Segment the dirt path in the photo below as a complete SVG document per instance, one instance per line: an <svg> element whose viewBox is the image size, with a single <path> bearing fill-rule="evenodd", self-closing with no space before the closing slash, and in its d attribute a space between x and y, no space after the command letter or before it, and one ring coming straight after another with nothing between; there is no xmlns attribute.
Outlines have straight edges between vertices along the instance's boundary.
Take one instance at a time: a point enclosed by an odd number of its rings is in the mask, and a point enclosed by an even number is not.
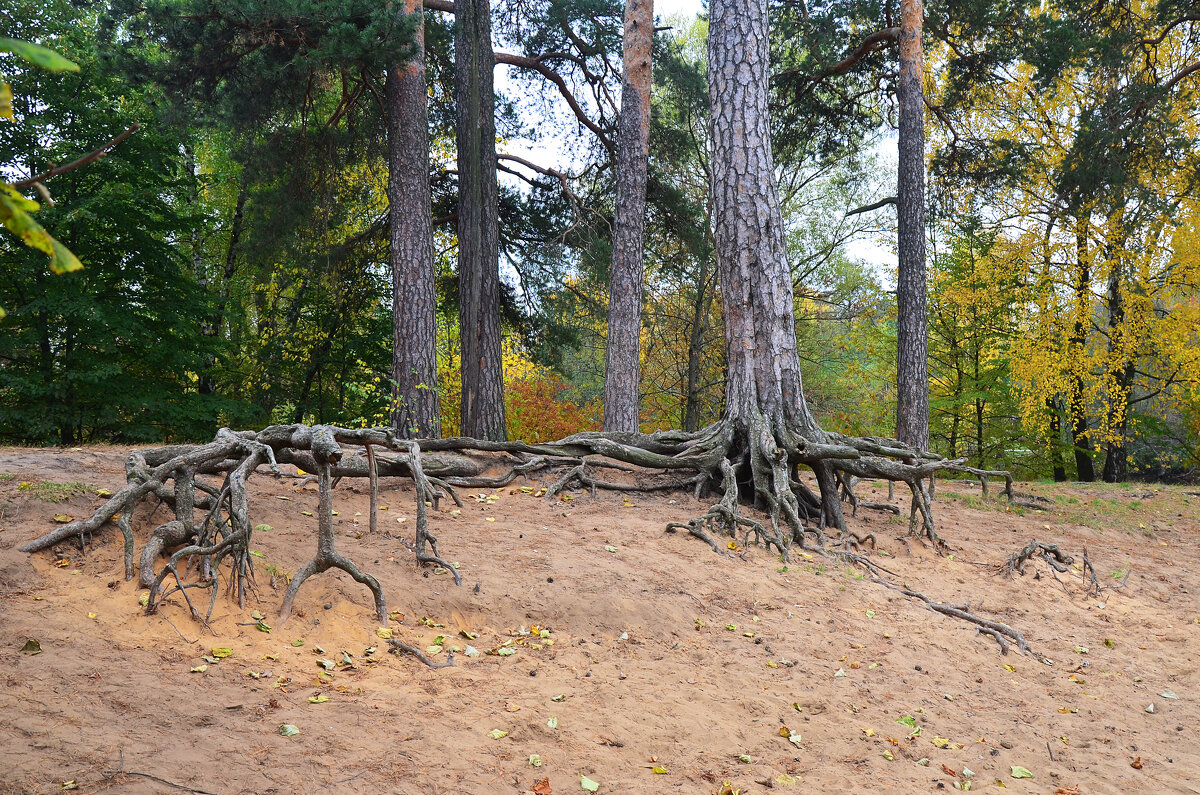
<svg viewBox="0 0 1200 795"><path fill-rule="evenodd" d="M444 555L461 564L464 586L412 563L413 490L403 481L385 480L379 534L367 534L365 488L344 483L335 492L340 549L378 577L402 623L391 622L396 637L416 646L471 646L484 653L438 671L383 651L367 590L340 573L316 576L300 590L296 617L275 627L286 574L312 555L317 495L292 479L261 475L252 482L252 519L274 528L257 534L259 597L243 611L219 594L210 631L190 619L178 595L155 618L141 616L138 589L123 580L119 535L112 525L82 554L74 544L29 557L15 547L51 528L54 514L85 515L101 502L92 489L53 504L43 481L118 488L126 449L99 447L70 451L0 449L0 791L57 792L72 779L82 792L184 792L138 772L210 793L340 790L411 793L522 793L548 777L550 793L581 793L580 773L599 783L601 793L712 793L728 782L743 792L924 792L971 781L971 789L1037 793L1200 792L1200 674L1200 498L1144 486L1018 487L1056 500L1050 513L1020 515L981 503L977 487L942 483L936 508L942 533L958 551L946 559L902 540L907 526L876 512L861 513L852 526L877 534L882 562L909 587L1018 628L1051 664L1014 652L1002 657L995 642L830 562L796 557L788 568L761 549L723 559L687 536L663 534L664 524L696 515L703 506L682 495L645 498L583 494L549 504L514 485L431 515ZM1080 559L1085 545L1108 586L1133 564L1125 588L1087 601L1074 570L1057 582L1042 562L1010 581L993 576L988 568L1036 537ZM139 542L168 513L138 516ZM201 658L222 646L232 653L214 664ZM261 611L271 632L256 628L251 610ZM29 638L40 642L40 655L20 651ZM300 728L297 736L280 736L282 723ZM1013 778L1014 766L1028 769L1033 778ZM335 666L322 682L322 658Z"/></svg>

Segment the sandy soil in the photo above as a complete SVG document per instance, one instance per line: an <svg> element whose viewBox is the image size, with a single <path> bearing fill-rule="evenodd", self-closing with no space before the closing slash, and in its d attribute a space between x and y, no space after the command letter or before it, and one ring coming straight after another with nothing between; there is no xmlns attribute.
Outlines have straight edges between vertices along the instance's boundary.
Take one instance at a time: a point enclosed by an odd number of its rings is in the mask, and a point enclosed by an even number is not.
<svg viewBox="0 0 1200 795"><path fill-rule="evenodd" d="M384 654L367 591L339 572L316 576L299 592L297 617L277 626L284 576L299 567L315 546L316 491L264 474L252 481L252 518L274 528L256 535L259 594L244 610L220 595L209 630L191 620L177 595L154 618L141 615L138 588L123 579L118 532L111 525L82 553L74 543L30 557L15 547L53 527L53 514L85 515L102 501L91 491L57 504L39 500L25 483L75 481L116 490L122 483L123 448L60 450L1 449L0 458L0 791L57 793L70 780L83 792L303 792L335 787L347 792L458 793L581 792L581 773L611 793L740 792L919 792L955 788L1045 793L1200 792L1200 674L1200 499L1177 488L1022 485L1057 501L1050 512L1022 515L980 503L976 486L942 483L937 504L940 528L957 552L947 559L903 538L907 526L885 514L866 511L851 523L878 536L881 562L909 587L1019 628L1039 655L1000 654L996 642L829 561L795 558L788 568L762 548L724 559L688 536L663 534L665 522L695 516L703 507L686 496L575 495L549 504L514 485L433 515L444 556L461 564L465 584L412 565L413 492L406 482L384 480L380 533L368 534L366 486L344 483L335 491L339 548L377 576L403 622L390 622L396 637L424 649L443 634L447 645L516 649L512 655L455 656L456 667L432 671L412 657ZM1081 559L1085 545L1107 585L1132 564L1126 587L1088 600L1076 571L1055 579L1041 562L1009 581L989 569L1035 536ZM136 523L140 541L168 512L145 509ZM339 663L327 682L318 679L321 658ZM215 664L201 659L218 646L233 652ZM251 610L265 614L271 633L255 628ZM40 642L40 655L21 651L29 638ZM280 724L295 724L301 734L281 737ZM1013 778L1013 765L1028 769L1033 778ZM522 634L535 625L550 637Z"/></svg>

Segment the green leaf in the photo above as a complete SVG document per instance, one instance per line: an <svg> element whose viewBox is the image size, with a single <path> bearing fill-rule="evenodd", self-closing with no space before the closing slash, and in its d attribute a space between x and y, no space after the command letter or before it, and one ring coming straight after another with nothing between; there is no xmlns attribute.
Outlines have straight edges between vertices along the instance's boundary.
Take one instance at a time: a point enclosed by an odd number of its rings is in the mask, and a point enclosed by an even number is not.
<svg viewBox="0 0 1200 795"><path fill-rule="evenodd" d="M318 695L312 696L307 699L309 703L316 704L325 703L329 701L329 697L322 694Z"/></svg>
<svg viewBox="0 0 1200 795"><path fill-rule="evenodd" d="M1026 768L1021 766L1013 765L1011 768L1011 776L1016 779L1027 778L1033 778L1033 774Z"/></svg>
<svg viewBox="0 0 1200 795"><path fill-rule="evenodd" d="M41 653L42 649L39 641L35 639L28 639L21 649L21 651L31 655L35 655Z"/></svg>
<svg viewBox="0 0 1200 795"><path fill-rule="evenodd" d="M57 72L63 71L80 72L78 65L51 49L34 44L9 38L0 38L0 52L12 52L27 61L47 70Z"/></svg>
<svg viewBox="0 0 1200 795"><path fill-rule="evenodd" d="M597 792L599 788L599 783L580 773L580 785L583 790L590 792Z"/></svg>
<svg viewBox="0 0 1200 795"><path fill-rule="evenodd" d="M50 270L57 275L82 270L84 266L76 256L56 239L47 235L50 241L52 252L49 265Z"/></svg>
<svg viewBox="0 0 1200 795"><path fill-rule="evenodd" d="M289 724L282 724L279 728L279 734L285 737L291 737L299 734L300 730L295 725Z"/></svg>
<svg viewBox="0 0 1200 795"><path fill-rule="evenodd" d="M14 120L13 107L13 95L11 85L0 80L0 118L4 118Z"/></svg>
<svg viewBox="0 0 1200 795"><path fill-rule="evenodd" d="M916 723L914 717L910 715L905 715L897 720L897 722L905 725L911 728L915 728Z"/></svg>

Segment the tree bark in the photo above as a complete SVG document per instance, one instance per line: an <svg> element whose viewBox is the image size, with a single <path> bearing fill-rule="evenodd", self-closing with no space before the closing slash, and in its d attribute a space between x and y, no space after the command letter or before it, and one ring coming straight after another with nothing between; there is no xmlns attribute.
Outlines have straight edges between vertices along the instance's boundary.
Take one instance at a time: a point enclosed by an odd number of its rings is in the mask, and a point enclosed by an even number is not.
<svg viewBox="0 0 1200 795"><path fill-rule="evenodd" d="M898 211L897 354L897 438L914 447L927 450L929 443L929 401L926 322L927 308L925 254L925 183L922 69L923 57L922 46L923 0L902 0L899 42L899 76L897 86L899 113Z"/></svg>
<svg viewBox="0 0 1200 795"><path fill-rule="evenodd" d="M1134 375L1133 361L1127 359L1116 378L1116 389L1109 390L1108 425L1107 434L1110 438L1107 448L1102 473L1102 481L1110 483L1123 482L1127 476L1127 455L1125 443L1125 433L1128 425L1129 403L1129 394ZM1122 336L1128 331L1125 327L1125 305L1121 282L1122 269L1119 260L1114 260L1111 264L1107 288L1109 354L1113 358L1127 356L1120 351Z"/></svg>
<svg viewBox="0 0 1200 795"><path fill-rule="evenodd" d="M1077 276L1074 288L1074 324L1069 343L1069 352L1078 359L1069 361L1072 372L1070 384L1070 407L1071 432L1078 481L1091 482L1096 479L1092 457L1092 446L1088 432L1087 408L1082 373L1085 348L1087 323L1090 312L1090 263L1086 221L1081 220L1076 223Z"/></svg>
<svg viewBox="0 0 1200 795"><path fill-rule="evenodd" d="M603 430L632 432L639 430L639 370L643 280L644 230L649 139L651 73L651 49L653 34L653 0L627 0L624 18L622 93L617 153L614 229L605 366Z"/></svg>
<svg viewBox="0 0 1200 795"><path fill-rule="evenodd" d="M420 0L405 0L405 13L418 15L415 37L416 53L411 61L390 69L386 83L387 126L389 161L388 195L391 242L390 261L393 279L393 400L391 424L405 438L436 437L441 436L436 364L436 304L431 217L426 77L425 72L423 12Z"/></svg>
<svg viewBox="0 0 1200 795"><path fill-rule="evenodd" d="M506 439L499 308L497 159L495 145L493 74L495 60L491 42L490 9L487 0L461 0L455 3L455 85L459 197L458 242L462 392L461 409L461 434L493 441Z"/></svg>
<svg viewBox="0 0 1200 795"><path fill-rule="evenodd" d="M1067 478L1062 451L1061 413L1059 407L1057 397L1047 399L1047 408L1050 419L1051 444L1050 453L1053 471L1053 478L1056 483L1065 482Z"/></svg>
<svg viewBox="0 0 1200 795"><path fill-rule="evenodd" d="M714 233L725 325L727 368L725 420L734 434L731 459L748 461L738 478L744 481L753 476L756 494L761 498L772 467L809 441L823 442L826 438L810 412L804 396L795 332L793 287L786 255L784 230L770 142L767 87L769 59L767 5L765 0L713 0L710 6L708 65ZM820 487L823 524L844 528L832 468L823 462L813 465ZM791 492L776 488L777 493L790 500Z"/></svg>

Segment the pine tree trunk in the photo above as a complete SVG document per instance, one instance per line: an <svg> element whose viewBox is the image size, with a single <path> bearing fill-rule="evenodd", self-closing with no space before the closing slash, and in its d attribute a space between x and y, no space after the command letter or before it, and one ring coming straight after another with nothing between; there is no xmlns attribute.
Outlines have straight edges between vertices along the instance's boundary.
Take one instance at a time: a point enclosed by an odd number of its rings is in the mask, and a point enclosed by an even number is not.
<svg viewBox="0 0 1200 795"><path fill-rule="evenodd" d="M785 250L784 230L770 142L768 106L768 21L766 0L713 0L710 6L708 67L714 234L724 316L727 361L726 404L723 420L733 430L732 459L745 462L738 476L743 482L753 480L755 493L760 499L773 489L769 479L789 457L788 451L827 439L810 412L804 396L795 331L793 286ZM822 524L844 528L833 468L824 462L813 463L821 494ZM793 500L792 491L774 486L780 500Z"/></svg>
<svg viewBox="0 0 1200 795"><path fill-rule="evenodd" d="M639 368L643 281L644 230L649 139L651 73L651 48L653 33L653 0L627 0L624 20L622 93L617 154L614 229L605 367L603 428L607 431L637 431L639 427Z"/></svg>
<svg viewBox="0 0 1200 795"><path fill-rule="evenodd" d="M927 449L929 445L929 392L928 388L925 211L924 114L922 79L922 48L923 0L902 0L899 45L899 72L897 96L899 106L898 221L897 346L897 438L914 447Z"/></svg>
<svg viewBox="0 0 1200 795"><path fill-rule="evenodd" d="M388 193L391 242L390 261L393 279L393 395L392 426L406 438L441 437L436 365L436 306L428 154L427 92L425 75L423 17L416 30L416 54L411 61L390 70L386 82L389 165ZM423 16L420 0L405 0L406 13Z"/></svg>
<svg viewBox="0 0 1200 795"><path fill-rule="evenodd" d="M496 163L493 79L494 60L488 2L484 0L457 0L455 7L455 88L459 193L458 246L462 390L461 413L461 434L492 441L506 439L499 307L498 238L498 195Z"/></svg>

